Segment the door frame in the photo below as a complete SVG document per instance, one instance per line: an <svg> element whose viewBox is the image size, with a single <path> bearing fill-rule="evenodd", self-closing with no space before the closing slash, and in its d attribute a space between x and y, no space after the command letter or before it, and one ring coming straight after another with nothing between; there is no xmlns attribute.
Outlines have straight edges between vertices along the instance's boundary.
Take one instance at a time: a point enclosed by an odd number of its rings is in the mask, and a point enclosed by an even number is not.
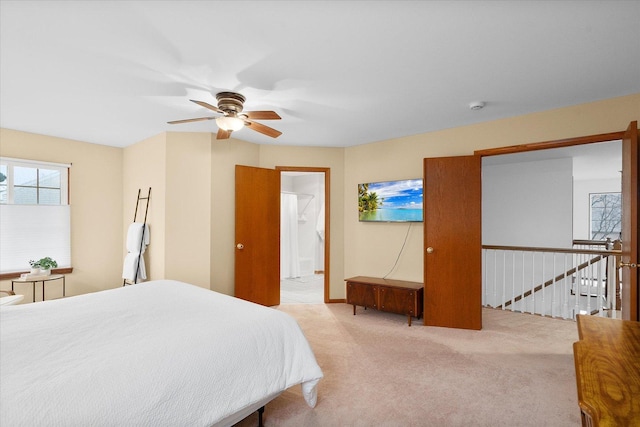
<svg viewBox="0 0 640 427"><path fill-rule="evenodd" d="M482 157L526 152L581 145L621 140L625 137L626 129L622 131L593 135L571 138L534 143L525 144L503 147L479 150L474 151L474 154ZM640 293L640 289L637 289L636 294ZM637 131L640 136L640 130L637 130Z"/></svg>
<svg viewBox="0 0 640 427"><path fill-rule="evenodd" d="M323 275L324 287L324 303L336 302L330 299L330 212L330 168L322 167L310 167L288 166L276 166L275 169L281 173L284 172L295 172L324 173L324 192L325 214L325 227L324 250L324 271Z"/></svg>
<svg viewBox="0 0 640 427"><path fill-rule="evenodd" d="M638 186L639 182L638 171L639 164L638 141L639 132L637 128L637 121L632 121L624 134L622 141L622 177L621 181L622 199L622 240L619 267L621 271L621 287L620 291L622 299L621 303L622 319L640 321L639 304L640 291L639 287L638 254L639 245L637 241L638 237Z"/></svg>
<svg viewBox="0 0 640 427"><path fill-rule="evenodd" d="M503 147L493 148L474 151L474 154L482 157L499 155L541 150L565 147L595 143L605 142L622 139L624 135L625 131L587 136L548 141L544 142L532 143Z"/></svg>

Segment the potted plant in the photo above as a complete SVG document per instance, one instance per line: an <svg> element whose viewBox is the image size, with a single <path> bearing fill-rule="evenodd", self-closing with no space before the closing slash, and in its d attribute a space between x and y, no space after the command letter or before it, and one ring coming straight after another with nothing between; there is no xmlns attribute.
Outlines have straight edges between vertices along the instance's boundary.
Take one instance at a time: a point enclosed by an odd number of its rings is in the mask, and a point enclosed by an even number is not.
<svg viewBox="0 0 640 427"><path fill-rule="evenodd" d="M36 275L40 274L40 266L39 261L30 260L29 263L31 267L30 274L32 275Z"/></svg>
<svg viewBox="0 0 640 427"><path fill-rule="evenodd" d="M58 265L56 261L49 257L45 257L37 261L40 267L40 273L44 275L48 275L52 272L51 271L52 268L56 268Z"/></svg>

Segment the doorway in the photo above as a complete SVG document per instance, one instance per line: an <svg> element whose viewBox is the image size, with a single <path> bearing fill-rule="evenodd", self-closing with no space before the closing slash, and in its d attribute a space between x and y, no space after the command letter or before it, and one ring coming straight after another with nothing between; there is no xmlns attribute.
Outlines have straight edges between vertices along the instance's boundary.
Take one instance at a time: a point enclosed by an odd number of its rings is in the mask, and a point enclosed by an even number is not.
<svg viewBox="0 0 640 427"><path fill-rule="evenodd" d="M622 142L617 140L482 157L483 179L483 244L513 246L559 247L570 248L574 240L594 240L589 195L597 193L621 193ZM538 227L522 227L522 223L535 223ZM528 197L522 197L522 193L526 193ZM619 219L620 211L610 213L617 213Z"/></svg>
<svg viewBox="0 0 640 427"><path fill-rule="evenodd" d="M576 242L589 242L610 236L612 241L620 237L621 206L609 205L608 216L611 221L617 213L617 222L604 223L598 222L593 203L594 195L605 194L621 196L622 132L532 145L508 147L500 150L486 150L478 152L483 158L483 243L504 248L510 247L529 248L573 248ZM563 316L572 316L570 311L566 314L566 306L589 312L589 307L599 306L602 296L572 292L565 300ZM543 299L536 301L543 313L561 312L552 298ZM483 268L490 270L489 276L504 274L505 270L516 270L516 265L493 268L490 263ZM504 298L501 289L485 291L488 299ZM619 310L619 302L610 307L611 301L602 302L604 310ZM515 289L520 289L518 282L520 274L511 273L509 282L515 282ZM505 176L488 173L493 169L510 173ZM548 182L552 177L545 173L545 167L556 175L553 182ZM537 227L523 228L521 224L535 222ZM538 271L539 275L543 274L545 266L538 264ZM603 232L598 227L612 225ZM548 268L546 274L553 274L554 269ZM519 309L515 311L530 311L534 308ZM511 298L508 285L506 299ZM522 192L527 194L526 201L521 197ZM555 297L555 288L550 288L551 294ZM502 301L494 302L490 306L500 305ZM581 300L589 300L584 303L587 308L582 307ZM519 183L528 183L529 190ZM533 305L534 297L530 296L529 303ZM494 180L486 181L487 175ZM506 182L501 187L499 180Z"/></svg>
<svg viewBox="0 0 640 427"><path fill-rule="evenodd" d="M279 168L281 175L280 289L280 304L321 304L327 301L328 285L327 227L328 171L324 169L304 168Z"/></svg>

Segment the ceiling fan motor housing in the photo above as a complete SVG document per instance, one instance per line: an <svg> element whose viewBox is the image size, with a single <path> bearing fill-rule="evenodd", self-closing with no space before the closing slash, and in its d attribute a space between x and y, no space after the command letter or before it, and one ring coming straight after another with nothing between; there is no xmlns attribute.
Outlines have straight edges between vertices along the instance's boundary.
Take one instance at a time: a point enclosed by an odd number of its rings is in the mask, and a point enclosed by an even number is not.
<svg viewBox="0 0 640 427"><path fill-rule="evenodd" d="M244 103L246 99L243 95L233 92L221 92L215 95L218 102L218 108L223 111L234 114L234 115L242 112Z"/></svg>

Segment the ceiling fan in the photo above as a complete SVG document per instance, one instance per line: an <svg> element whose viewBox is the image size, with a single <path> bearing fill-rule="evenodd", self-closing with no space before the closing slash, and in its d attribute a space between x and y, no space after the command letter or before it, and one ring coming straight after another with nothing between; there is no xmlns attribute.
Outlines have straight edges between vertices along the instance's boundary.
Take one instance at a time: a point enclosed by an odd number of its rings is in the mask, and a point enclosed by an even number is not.
<svg viewBox="0 0 640 427"><path fill-rule="evenodd" d="M193 102L201 106L224 115L216 117L204 117L172 121L167 124L176 124L215 119L219 129L217 133L216 139L228 139L233 131L239 130L245 126L253 130L274 138L279 136L283 133L253 120L276 120L281 118L275 111L249 111L243 112L243 105L246 99L243 95L233 92L221 92L215 95L218 102L217 107L203 101L191 100Z"/></svg>

